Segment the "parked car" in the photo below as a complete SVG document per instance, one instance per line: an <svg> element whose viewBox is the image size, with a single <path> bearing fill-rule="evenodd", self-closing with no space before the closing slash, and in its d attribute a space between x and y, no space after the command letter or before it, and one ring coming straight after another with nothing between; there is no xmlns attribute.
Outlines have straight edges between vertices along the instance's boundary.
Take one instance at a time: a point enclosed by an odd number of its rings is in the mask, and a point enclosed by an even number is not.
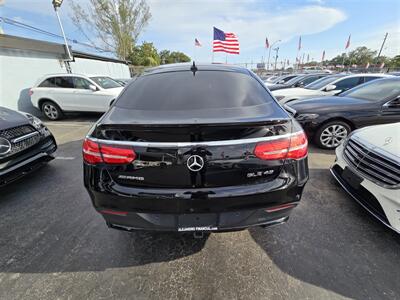
<svg viewBox="0 0 400 300"><path fill-rule="evenodd" d="M49 120L57 120L63 117L64 112L103 112L107 111L111 103L120 93L123 89L122 85L111 78L106 76L88 76L76 74L55 74L51 75L47 75L38 80L36 84L30 90L31 101L34 107L38 108Z"/></svg>
<svg viewBox="0 0 400 300"><path fill-rule="evenodd" d="M124 86L129 83L130 80L132 80L132 78L112 78L121 85Z"/></svg>
<svg viewBox="0 0 400 300"><path fill-rule="evenodd" d="M29 114L15 111L0 106L0 186L3 186L20 178L28 174L49 161L53 159L52 153L54 153L57 148L56 142L50 131L47 128L39 119Z"/></svg>
<svg viewBox="0 0 400 300"><path fill-rule="evenodd" d="M84 184L95 208L112 228L131 230L138 229L176 231L211 231L234 230L258 225L267 226L286 221L292 209L298 204L308 177L307 156L307 139L299 124L275 101L258 76L246 69L227 65L198 65L178 64L148 71L129 84L110 109L92 128L83 144Z"/></svg>
<svg viewBox="0 0 400 300"><path fill-rule="evenodd" d="M295 87L303 87L321 78L325 77L330 74L324 73L317 73L313 74L299 74L295 77L285 83L276 84L268 86L269 90L272 91L284 89L287 89Z"/></svg>
<svg viewBox="0 0 400 300"><path fill-rule="evenodd" d="M334 164L331 169L332 175L348 193L368 211L375 217L387 226L399 233L400 233L400 123L389 124L367 127L353 132L349 138L340 146L336 150L336 159Z"/></svg>
<svg viewBox="0 0 400 300"><path fill-rule="evenodd" d="M390 75L382 74L362 74L352 75L336 74L324 78L314 82L308 85L303 88L295 88L276 91L272 93L279 102L279 103L284 104L294 100L333 95L338 95L358 85L377 79L386 77L390 77Z"/></svg>
<svg viewBox="0 0 400 300"><path fill-rule="evenodd" d="M327 149L334 149L344 141L350 133L354 129L376 124L400 122L400 77L391 77L389 78L375 80L352 89L338 96L324 97L305 100L299 100L291 102L284 106L295 115L296 120L300 123L310 139L312 139L319 147Z"/></svg>
<svg viewBox="0 0 400 300"><path fill-rule="evenodd" d="M268 87L269 86L276 84L284 84L288 81L300 75L296 74L290 74L288 75L284 75L280 76L277 78L271 81L265 81L265 83Z"/></svg>

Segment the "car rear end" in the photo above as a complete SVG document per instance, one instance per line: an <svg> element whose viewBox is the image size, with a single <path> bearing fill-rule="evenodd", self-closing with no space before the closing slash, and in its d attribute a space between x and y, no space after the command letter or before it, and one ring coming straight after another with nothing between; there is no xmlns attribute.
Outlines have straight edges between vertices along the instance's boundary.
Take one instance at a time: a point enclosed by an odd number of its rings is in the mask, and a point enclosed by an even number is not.
<svg viewBox="0 0 400 300"><path fill-rule="evenodd" d="M174 231L220 231L241 229L256 225L271 225L281 223L287 220L292 209L299 204L303 188L308 178L307 155L307 139L301 128L274 100L261 83L246 70L212 66L200 66L195 72L185 69L156 71L138 78L135 82L130 84L110 110L90 131L83 145L84 171L84 182L95 208L104 218L110 227L129 230L138 229Z"/></svg>

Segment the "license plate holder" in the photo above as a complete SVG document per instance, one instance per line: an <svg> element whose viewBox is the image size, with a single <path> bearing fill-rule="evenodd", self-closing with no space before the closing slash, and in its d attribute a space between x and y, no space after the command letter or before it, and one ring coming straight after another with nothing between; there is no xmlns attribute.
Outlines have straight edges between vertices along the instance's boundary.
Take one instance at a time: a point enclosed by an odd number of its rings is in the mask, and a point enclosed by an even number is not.
<svg viewBox="0 0 400 300"><path fill-rule="evenodd" d="M218 216L214 213L204 213L202 214L184 214L178 216L178 231L208 231L217 230L217 222Z"/></svg>
<svg viewBox="0 0 400 300"><path fill-rule="evenodd" d="M353 172L350 168L346 167L345 168L342 173L342 177L352 188L357 189L359 188L361 183L363 180L363 178Z"/></svg>

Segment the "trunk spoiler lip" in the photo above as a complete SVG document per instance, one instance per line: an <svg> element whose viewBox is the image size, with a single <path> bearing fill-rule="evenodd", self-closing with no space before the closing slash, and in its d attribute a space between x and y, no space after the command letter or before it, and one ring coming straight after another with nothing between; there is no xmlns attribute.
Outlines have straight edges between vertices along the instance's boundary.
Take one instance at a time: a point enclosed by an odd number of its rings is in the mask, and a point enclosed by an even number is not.
<svg viewBox="0 0 400 300"><path fill-rule="evenodd" d="M86 138L92 141L97 143L114 145L127 146L152 147L158 148L173 147L185 147L208 146L227 146L245 144L250 144L255 143L275 140L285 138L289 138L303 131L298 129L298 131L281 135L277 135L264 137L252 138L232 140L208 141L202 142L155 142L133 141L107 140L95 138L88 135Z"/></svg>
<svg viewBox="0 0 400 300"><path fill-rule="evenodd" d="M114 129L117 124L118 129L128 128L132 128L132 126L153 128L151 127L186 127L201 126L208 127L231 126L237 126L260 125L275 125L290 122L292 118L288 116L287 118L270 118L267 120L241 120L226 122L205 123L199 122L195 118L193 122L187 122L178 124L171 122L160 123L155 121L154 123L110 123L106 122L102 123L101 120L96 123L96 127L100 128L109 129L109 128Z"/></svg>

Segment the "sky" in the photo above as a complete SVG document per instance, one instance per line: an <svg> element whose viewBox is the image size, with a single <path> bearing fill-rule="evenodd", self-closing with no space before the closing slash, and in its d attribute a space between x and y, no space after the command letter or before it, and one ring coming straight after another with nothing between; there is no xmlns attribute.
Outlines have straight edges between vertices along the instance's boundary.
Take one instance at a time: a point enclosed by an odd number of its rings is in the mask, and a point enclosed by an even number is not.
<svg viewBox="0 0 400 300"><path fill-rule="evenodd" d="M378 51L387 31L389 35L382 54L390 57L400 54L400 1L396 0L249 0L186 0L148 0L152 17L144 31L139 38L139 44L143 41L153 42L158 50L165 49L184 52L197 61L208 62L212 60L213 25L226 32L232 32L238 35L240 46L240 55L215 54L214 61L233 63L256 63L267 60L270 49L265 49L265 38L267 37L270 44L280 40L272 48L279 47L278 66L280 61L287 60L292 64L297 55L320 61L324 49L326 53L325 59L329 59L343 52L348 38L351 33L350 51L361 45ZM0 0L0 15L60 35L60 30L50 0ZM70 16L72 12L69 5L69 0L65 0L59 12L67 37L84 43L88 42L71 21ZM6 34L15 35L61 43L62 39L45 35L0 22L0 26ZM100 53L93 49L72 43L73 49L108 56L112 54ZM301 51L297 51L300 35L303 41ZM194 47L195 37L201 42L202 47ZM270 61L272 62L274 54L272 50ZM83 5L89 1L81 0Z"/></svg>

